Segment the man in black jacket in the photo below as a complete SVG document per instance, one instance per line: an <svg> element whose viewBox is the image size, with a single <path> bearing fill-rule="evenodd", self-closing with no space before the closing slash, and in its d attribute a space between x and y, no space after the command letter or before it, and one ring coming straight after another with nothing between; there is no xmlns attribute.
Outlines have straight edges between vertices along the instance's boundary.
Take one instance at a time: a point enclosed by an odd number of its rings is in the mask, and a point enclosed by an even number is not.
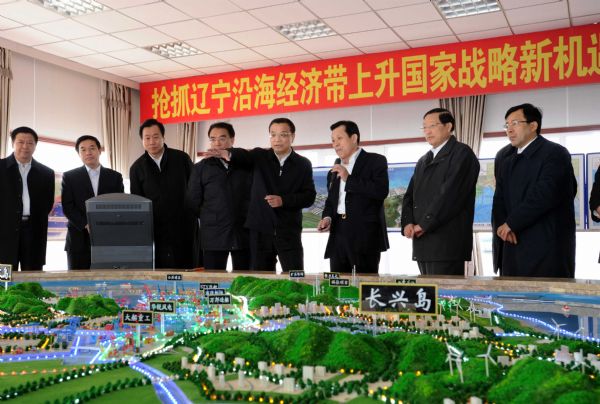
<svg viewBox="0 0 600 404"><path fill-rule="evenodd" d="M154 119L148 119L140 127L139 134L146 152L134 162L130 169L131 193L145 197L152 200L153 208L155 256L155 268L169 268L188 269L192 267L193 249L193 238L196 222L186 197L188 182L193 166L190 156L182 151L168 148L164 141L165 130L162 123Z"/></svg>
<svg viewBox="0 0 600 404"><path fill-rule="evenodd" d="M52 209L54 202L55 180L54 171L33 159L33 154L36 148L38 140L38 135L33 129L26 127L19 127L10 132L14 153L8 157L0 160L0 263L11 264L16 272L20 262L21 271L36 270L41 270L45 263L48 225L48 216Z"/></svg>
<svg viewBox="0 0 600 404"><path fill-rule="evenodd" d="M542 119L541 110L530 104L522 104L510 108L505 115L505 129L510 143L497 153L494 166L496 183L492 212L494 270L505 276L554 277L573 278L575 274L575 260L576 228L574 208L574 200L577 190L577 185L569 151L564 147L541 137Z"/></svg>
<svg viewBox="0 0 600 404"><path fill-rule="evenodd" d="M67 253L68 269L89 269L91 265L91 249L85 202L92 197L108 193L124 193L123 177L119 172L100 166L101 142L94 136L84 135L77 139L75 147L84 166L63 173L61 197L63 211L68 220L68 229L65 246L65 250Z"/></svg>
<svg viewBox="0 0 600 404"><path fill-rule="evenodd" d="M377 273L381 252L389 249L389 244L384 214L384 201L389 191L388 167L386 158L379 154L367 152L359 147L360 135L358 126L353 121L340 121L332 124L332 144L339 157L327 177L328 194L321 220L318 226L319 231L330 231L324 258L330 258L330 267L332 272L351 272L354 266L359 273Z"/></svg>
<svg viewBox="0 0 600 404"><path fill-rule="evenodd" d="M275 118L269 125L271 149L256 148L250 151L233 147L228 151L220 151L209 155L229 158L233 167L247 167L253 169L253 180L250 198L250 204L245 225L250 231L251 269L274 271L278 256L283 271L303 270L304 266L302 240L302 209L312 205L316 196L311 163L308 159L297 154L291 146L295 137L295 126L292 121L286 118Z"/></svg>
<svg viewBox="0 0 600 404"><path fill-rule="evenodd" d="M447 109L437 108L429 111L423 117L423 131L427 141L433 148L419 159L403 200L401 216L401 228L404 236L413 240L413 260L417 261L421 274L448 275L464 275L464 263L471 260L473 239L472 227L474 215L476 184L480 167L478 160L470 147L457 141L453 135L455 119Z"/></svg>
<svg viewBox="0 0 600 404"><path fill-rule="evenodd" d="M233 270L247 270L250 266L249 237L248 229L244 228L249 202L252 174L250 170L232 166L226 160L216 157L207 157L195 165L190 180L188 193L191 204L201 222L200 232L204 266L208 269L226 269L228 255L232 256ZM234 146L235 132L231 124L224 122L216 122L209 127L208 134L211 150L226 150Z"/></svg>

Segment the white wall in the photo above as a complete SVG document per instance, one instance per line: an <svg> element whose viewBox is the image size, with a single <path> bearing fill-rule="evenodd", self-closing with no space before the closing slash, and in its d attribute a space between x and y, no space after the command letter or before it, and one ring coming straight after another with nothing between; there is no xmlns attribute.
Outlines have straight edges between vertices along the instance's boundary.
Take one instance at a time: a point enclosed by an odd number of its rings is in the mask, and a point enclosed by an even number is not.
<svg viewBox="0 0 600 404"><path fill-rule="evenodd" d="M43 62L13 52L12 63L13 80L9 124L10 128L21 126L29 126L35 129L40 136L72 141L85 134L97 136L101 136L100 80L92 77Z"/></svg>

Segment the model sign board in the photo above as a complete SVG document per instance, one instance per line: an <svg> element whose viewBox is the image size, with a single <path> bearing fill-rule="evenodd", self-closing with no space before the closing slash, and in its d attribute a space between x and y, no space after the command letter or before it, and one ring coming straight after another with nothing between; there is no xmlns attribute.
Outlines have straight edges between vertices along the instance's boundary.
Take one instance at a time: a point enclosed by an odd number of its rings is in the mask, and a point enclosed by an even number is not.
<svg viewBox="0 0 600 404"><path fill-rule="evenodd" d="M169 313L173 314L176 313L176 302L172 301L150 301L149 303L149 307L152 312L159 313Z"/></svg>
<svg viewBox="0 0 600 404"><path fill-rule="evenodd" d="M359 308L361 313L393 313L406 314L433 315L437 314L437 302L438 296L437 289L437 285L411 284L373 283L360 283L359 296L360 304Z"/></svg>
<svg viewBox="0 0 600 404"><path fill-rule="evenodd" d="M136 325L153 325L153 311L127 310L122 310L122 316L123 324Z"/></svg>

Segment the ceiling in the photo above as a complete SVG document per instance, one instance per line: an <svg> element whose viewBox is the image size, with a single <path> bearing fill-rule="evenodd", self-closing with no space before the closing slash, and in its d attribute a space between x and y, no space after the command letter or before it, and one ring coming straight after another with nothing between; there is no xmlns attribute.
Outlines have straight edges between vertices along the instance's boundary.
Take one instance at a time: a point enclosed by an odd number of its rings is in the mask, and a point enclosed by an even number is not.
<svg viewBox="0 0 600 404"><path fill-rule="evenodd" d="M104 12L76 17L66 17L27 0L0 0L0 44L16 51L49 60L66 62L68 66L86 72L95 72L99 77L116 76L134 85L143 82L263 67L457 42L575 26L600 22L600 0L500 0L501 12L445 20L429 0L121 0L95 0L111 9ZM320 18L337 32L334 36L292 42L276 31L274 26ZM148 51L144 47L180 40L200 50L200 55L168 59Z"/></svg>

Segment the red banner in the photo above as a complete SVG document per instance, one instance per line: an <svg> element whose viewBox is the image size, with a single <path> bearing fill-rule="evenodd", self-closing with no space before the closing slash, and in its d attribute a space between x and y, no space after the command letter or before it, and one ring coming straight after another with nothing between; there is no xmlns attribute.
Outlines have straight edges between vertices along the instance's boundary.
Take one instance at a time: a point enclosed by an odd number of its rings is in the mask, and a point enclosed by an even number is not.
<svg viewBox="0 0 600 404"><path fill-rule="evenodd" d="M600 25L588 25L579 27L422 48L326 60L273 67L145 83L140 84L141 121L153 117L165 123L185 122L263 114L285 113L304 110L406 101L431 98L443 98L548 87L600 82Z"/></svg>

